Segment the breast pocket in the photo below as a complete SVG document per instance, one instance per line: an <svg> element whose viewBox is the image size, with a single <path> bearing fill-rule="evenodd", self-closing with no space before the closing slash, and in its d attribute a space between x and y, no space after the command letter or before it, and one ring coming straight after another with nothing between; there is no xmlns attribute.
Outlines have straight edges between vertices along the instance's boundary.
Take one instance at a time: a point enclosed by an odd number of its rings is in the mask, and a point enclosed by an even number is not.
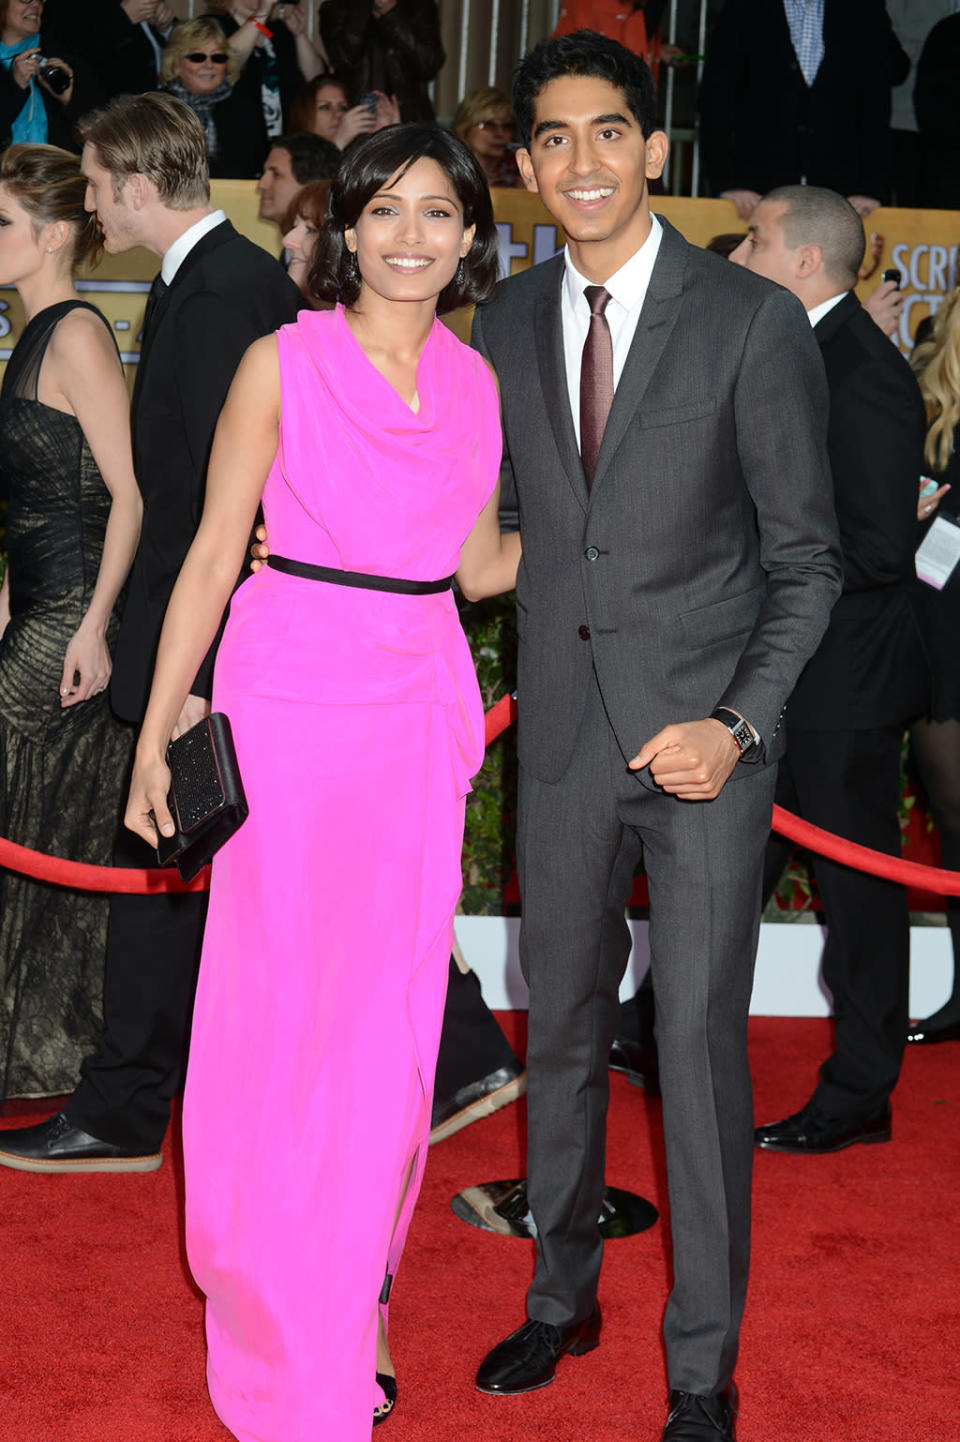
<svg viewBox="0 0 960 1442"><path fill-rule="evenodd" d="M684 404L661 407L646 405L638 413L636 419L641 428L645 429L682 424L711 416L716 413L717 405L716 397L708 396L692 400Z"/></svg>

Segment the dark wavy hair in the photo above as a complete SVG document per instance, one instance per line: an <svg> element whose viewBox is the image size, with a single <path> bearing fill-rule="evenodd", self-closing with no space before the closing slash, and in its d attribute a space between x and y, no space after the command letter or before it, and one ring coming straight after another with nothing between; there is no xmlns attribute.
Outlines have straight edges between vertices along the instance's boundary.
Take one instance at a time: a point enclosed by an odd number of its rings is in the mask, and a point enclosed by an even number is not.
<svg viewBox="0 0 960 1442"><path fill-rule="evenodd" d="M641 58L617 42L591 30L580 30L568 35L547 39L538 44L521 59L515 72L513 102L520 140L527 149L531 143L535 101L547 84L556 79L571 76L593 77L605 80L623 92L630 110L637 121L645 139L657 126L656 92L650 70Z"/></svg>
<svg viewBox="0 0 960 1442"><path fill-rule="evenodd" d="M368 202L393 178L404 175L421 157L434 160L446 174L463 208L464 227L476 226L472 245L457 273L438 296L437 313L441 315L467 304L482 304L490 297L498 275L498 241L488 186L480 166L465 145L449 132L424 124L406 124L389 127L357 142L345 152L340 169L331 186L327 217L317 241L308 283L317 300L351 306L360 294L360 279L345 240L345 231L355 226Z"/></svg>

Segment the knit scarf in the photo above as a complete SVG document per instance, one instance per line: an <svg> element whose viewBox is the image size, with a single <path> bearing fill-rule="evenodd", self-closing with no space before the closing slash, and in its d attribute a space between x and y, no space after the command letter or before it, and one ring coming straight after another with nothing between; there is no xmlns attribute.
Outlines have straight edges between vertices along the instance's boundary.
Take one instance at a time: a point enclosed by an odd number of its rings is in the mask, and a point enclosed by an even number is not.
<svg viewBox="0 0 960 1442"><path fill-rule="evenodd" d="M167 91L190 106L197 116L203 130L209 158L213 160L218 153L219 143L214 118L214 108L231 95L233 87L224 81L212 92L202 95L189 91L178 77L174 77L164 87Z"/></svg>
<svg viewBox="0 0 960 1442"><path fill-rule="evenodd" d="M12 142L46 143L48 137L48 119L43 99L35 80L31 79L22 108L14 120L11 129ZM11 47L0 43L0 62L9 73L17 56L23 52L38 48L39 35L26 37Z"/></svg>

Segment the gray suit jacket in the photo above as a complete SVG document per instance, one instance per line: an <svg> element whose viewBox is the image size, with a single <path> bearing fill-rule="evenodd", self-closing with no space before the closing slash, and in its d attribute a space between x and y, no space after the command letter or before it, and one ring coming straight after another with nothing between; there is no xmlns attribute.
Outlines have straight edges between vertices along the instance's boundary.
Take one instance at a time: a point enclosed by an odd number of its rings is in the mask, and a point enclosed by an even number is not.
<svg viewBox="0 0 960 1442"><path fill-rule="evenodd" d="M701 719L722 703L744 714L764 738L756 762L767 765L779 755L779 719L796 680L823 633L842 578L825 438L828 401L822 361L803 308L788 292L689 244L664 220L664 235L631 349L610 412L592 488L587 491L569 408L561 336L562 256L502 282L489 305L477 311L472 339L500 376L504 421L504 498L515 494L524 549L517 590L519 646L519 747L521 763L544 782L560 779L572 754L593 665L620 748L628 759L665 723Z"/></svg>

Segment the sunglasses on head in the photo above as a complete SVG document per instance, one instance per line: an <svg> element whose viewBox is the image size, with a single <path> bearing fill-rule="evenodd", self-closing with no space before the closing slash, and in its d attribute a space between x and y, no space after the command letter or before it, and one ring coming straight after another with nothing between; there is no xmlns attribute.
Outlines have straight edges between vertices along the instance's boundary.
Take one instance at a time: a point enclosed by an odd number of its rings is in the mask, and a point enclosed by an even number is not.
<svg viewBox="0 0 960 1442"><path fill-rule="evenodd" d="M227 64L229 56L223 52L218 52L208 55L201 52L192 52L185 55L183 59L195 64L199 64L209 61L216 64Z"/></svg>

